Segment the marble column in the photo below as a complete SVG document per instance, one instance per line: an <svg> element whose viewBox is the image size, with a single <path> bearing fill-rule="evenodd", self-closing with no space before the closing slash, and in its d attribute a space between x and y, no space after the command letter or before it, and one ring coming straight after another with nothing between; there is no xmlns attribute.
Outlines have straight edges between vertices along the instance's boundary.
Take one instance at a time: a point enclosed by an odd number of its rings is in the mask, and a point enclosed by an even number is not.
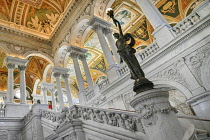
<svg viewBox="0 0 210 140"><path fill-rule="evenodd" d="M116 59L118 66L120 63L120 56L117 52L117 47L114 39L112 34L113 34L112 30L108 28L105 28L104 31L104 33L108 41L110 46L112 49L112 51Z"/></svg>
<svg viewBox="0 0 210 140"><path fill-rule="evenodd" d="M53 75L56 79L56 84L58 96L59 99L60 109L64 108L64 102L63 98L62 89L61 85L60 80L61 73L57 72L56 71Z"/></svg>
<svg viewBox="0 0 210 140"><path fill-rule="evenodd" d="M79 88L78 96L80 104L83 105L87 104L86 103L86 98L84 94L86 93L86 91L83 80L81 72L78 61L77 56L78 58L78 54L74 53L70 53L70 57L73 59L74 67L76 75L77 81Z"/></svg>
<svg viewBox="0 0 210 140"><path fill-rule="evenodd" d="M22 104L26 104L26 85L25 74L26 66L24 65L19 65L18 68L20 71L20 95L21 93L20 102Z"/></svg>
<svg viewBox="0 0 210 140"><path fill-rule="evenodd" d="M169 42L174 38L175 38L175 33L173 32L171 27L163 16L160 12L150 0L137 0L137 2L140 7L147 18L148 19L155 30L153 33L154 37L155 36L157 43L159 46L163 46Z"/></svg>
<svg viewBox="0 0 210 140"><path fill-rule="evenodd" d="M7 65L8 70L8 74L7 89L7 103L13 103L14 91L14 72L15 64L10 63L8 64Z"/></svg>
<svg viewBox="0 0 210 140"><path fill-rule="evenodd" d="M43 93L44 104L48 104L47 95L47 88L45 87L41 87L42 95Z"/></svg>
<svg viewBox="0 0 210 140"><path fill-rule="evenodd" d="M82 76L80 67L78 61L78 54L74 53L70 53L70 56L73 60L74 67L77 80L79 88L79 92L80 91L86 90L85 89L83 78Z"/></svg>
<svg viewBox="0 0 210 140"><path fill-rule="evenodd" d="M94 16L92 17L94 18L90 19L89 24L96 33L97 35L102 49L106 60L107 60L108 66L108 70L107 68L106 72L108 76L109 83L111 83L118 79L120 75L118 71L119 69L119 67L115 62L109 47L105 37L104 32L103 34L104 29L110 28L112 24L111 23L104 20L98 17ZM113 45L115 43L111 42L113 43L109 45Z"/></svg>
<svg viewBox="0 0 210 140"><path fill-rule="evenodd" d="M88 84L89 90L93 89L93 81L90 73L89 68L87 63L85 54L81 55L83 54L79 55L79 57L83 64L84 70L86 77L87 82Z"/></svg>
<svg viewBox="0 0 210 140"><path fill-rule="evenodd" d="M139 116L139 118L141 121L148 139L149 140L179 140L183 139L184 134L184 130L181 126L175 114L177 112L176 109L171 106L168 99L169 95L169 93L160 89L153 89L138 93L138 90L137 92L138 94L134 96L133 100L130 103L133 108L138 112Z"/></svg>
<svg viewBox="0 0 210 140"><path fill-rule="evenodd" d="M73 104L72 95L70 89L70 85L68 80L69 74L62 74L62 78L64 79L65 83L66 92L68 100L69 106L70 108Z"/></svg>
<svg viewBox="0 0 210 140"><path fill-rule="evenodd" d="M55 97L54 88L50 88L49 91L51 93L52 101L52 106L54 111L56 111L56 101Z"/></svg>
<svg viewBox="0 0 210 140"><path fill-rule="evenodd" d="M116 65L114 61L113 57L107 42L104 35L102 31L103 27L99 24L95 24L97 25L93 25L92 29L95 31L98 37L99 41L101 45L101 47L105 56L106 60L107 60L108 64L109 67L115 65Z"/></svg>

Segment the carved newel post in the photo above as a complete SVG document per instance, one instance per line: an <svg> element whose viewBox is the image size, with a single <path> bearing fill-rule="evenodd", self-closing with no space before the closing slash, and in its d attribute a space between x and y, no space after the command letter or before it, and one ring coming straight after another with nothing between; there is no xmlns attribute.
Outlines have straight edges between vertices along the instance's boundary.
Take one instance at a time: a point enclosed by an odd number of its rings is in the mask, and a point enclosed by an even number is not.
<svg viewBox="0 0 210 140"><path fill-rule="evenodd" d="M140 119L147 135L149 140L181 140L184 135L184 131L179 122L175 114L177 110L171 106L168 99L169 93L160 89L153 89L153 83L146 78L144 73L139 64L135 56L135 49L133 48L135 41L131 34L127 33L124 35L122 31L120 23L114 18L114 14L112 10L109 10L107 14L112 18L115 24L119 29L119 34L115 32L114 36L119 40L116 41L116 45L118 49L117 53L118 52L121 58L121 60L125 62L128 66L130 70L131 75L131 79L135 80L133 89L136 94L130 103L133 108L138 112L139 116L139 121ZM127 42L128 41L131 43L127 44Z"/></svg>
<svg viewBox="0 0 210 140"><path fill-rule="evenodd" d="M160 89L152 89L142 92L138 92L138 90L135 92L137 93L134 97L134 98L130 103L133 108L138 112L139 116L139 118L141 121L149 140L180 140L182 139L184 135L184 131L179 122L175 114L176 113L176 109L171 106L168 99L169 95L169 93Z"/></svg>

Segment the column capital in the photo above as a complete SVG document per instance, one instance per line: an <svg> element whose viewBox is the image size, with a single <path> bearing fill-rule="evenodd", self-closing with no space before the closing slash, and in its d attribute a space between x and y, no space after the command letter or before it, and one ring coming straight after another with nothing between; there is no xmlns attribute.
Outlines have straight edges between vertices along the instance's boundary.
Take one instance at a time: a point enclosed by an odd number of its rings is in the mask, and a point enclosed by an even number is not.
<svg viewBox="0 0 210 140"><path fill-rule="evenodd" d="M53 75L55 78L56 76L56 78L61 76L61 73L57 72L56 71Z"/></svg>
<svg viewBox="0 0 210 140"><path fill-rule="evenodd" d="M16 58L16 57L7 56L4 61L6 62L4 63L11 63L17 65L26 65L29 60L25 59Z"/></svg>
<svg viewBox="0 0 210 140"><path fill-rule="evenodd" d="M68 52L71 54L69 56L73 58L76 58L80 56L78 55L82 55L85 54L88 50L83 48L72 45L68 48Z"/></svg>
<svg viewBox="0 0 210 140"><path fill-rule="evenodd" d="M55 90L54 88L49 88L50 93L51 93L52 95Z"/></svg>
<svg viewBox="0 0 210 140"><path fill-rule="evenodd" d="M46 90L47 92L47 88L45 87L41 87L41 91L45 92Z"/></svg>
<svg viewBox="0 0 210 140"><path fill-rule="evenodd" d="M103 32L106 36L113 33L113 30L109 28L105 28L104 27Z"/></svg>
<svg viewBox="0 0 210 140"><path fill-rule="evenodd" d="M93 27L95 25L100 25L102 27L107 28L108 26L108 28L112 26L112 23L111 23L100 18L96 16L93 16L88 23L89 25Z"/></svg>
<svg viewBox="0 0 210 140"><path fill-rule="evenodd" d="M67 79L69 76L69 74L62 74L62 78Z"/></svg>
<svg viewBox="0 0 210 140"><path fill-rule="evenodd" d="M14 69L15 68L15 64L9 63L7 65L8 70L9 69Z"/></svg>
<svg viewBox="0 0 210 140"><path fill-rule="evenodd" d="M78 58L81 60L86 60L87 56L85 54L81 54L77 56L79 57Z"/></svg>
<svg viewBox="0 0 210 140"><path fill-rule="evenodd" d="M55 66L51 69L55 74L56 72L64 74L68 72L70 70L68 68L58 67L59 66Z"/></svg>
<svg viewBox="0 0 210 140"><path fill-rule="evenodd" d="M71 52L69 55L69 57L74 58L78 58L78 53L76 52Z"/></svg>
<svg viewBox="0 0 210 140"><path fill-rule="evenodd" d="M26 70L26 66L24 65L18 65L18 69L21 71L25 71Z"/></svg>
<svg viewBox="0 0 210 140"><path fill-rule="evenodd" d="M100 24L95 24L93 25L92 26L92 30L94 30L96 32L100 30L103 31L105 28Z"/></svg>

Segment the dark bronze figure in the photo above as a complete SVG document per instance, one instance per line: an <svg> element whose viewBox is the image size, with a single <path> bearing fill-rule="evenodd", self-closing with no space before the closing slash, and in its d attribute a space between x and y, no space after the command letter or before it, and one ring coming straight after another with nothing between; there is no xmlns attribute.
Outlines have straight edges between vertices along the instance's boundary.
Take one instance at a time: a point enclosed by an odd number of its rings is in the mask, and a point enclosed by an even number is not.
<svg viewBox="0 0 210 140"><path fill-rule="evenodd" d="M154 88L153 87L153 83L144 77L146 76L141 68L139 63L135 55L136 50L132 47L135 45L135 40L131 34L129 33L125 33L127 34L123 35L122 29L119 21L114 18L114 14L113 10L109 10L107 13L112 19L114 23L119 29L119 33L114 33L114 37L117 39L116 44L118 51L117 52L119 53L121 61L122 62L124 61L128 66L130 70L131 75L131 79L135 80L134 87L134 91L139 93L146 90Z"/></svg>

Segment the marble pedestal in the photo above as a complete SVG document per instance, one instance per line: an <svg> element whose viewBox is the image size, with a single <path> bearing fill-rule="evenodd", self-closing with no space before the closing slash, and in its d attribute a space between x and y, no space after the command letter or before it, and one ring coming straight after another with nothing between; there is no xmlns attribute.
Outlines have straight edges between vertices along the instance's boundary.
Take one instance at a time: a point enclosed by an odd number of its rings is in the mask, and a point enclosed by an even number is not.
<svg viewBox="0 0 210 140"><path fill-rule="evenodd" d="M147 135L149 140L180 140L183 138L184 134L184 130L181 126L175 114L176 110L170 105L168 98L168 92L164 91L160 89L153 89L142 92L138 93L130 103L133 108L137 111L139 115L139 119L140 119Z"/></svg>
<svg viewBox="0 0 210 140"><path fill-rule="evenodd" d="M12 104L8 103L6 105L6 110L5 117L23 117L28 113L29 109L29 106L31 105L25 104L18 104L10 103Z"/></svg>

